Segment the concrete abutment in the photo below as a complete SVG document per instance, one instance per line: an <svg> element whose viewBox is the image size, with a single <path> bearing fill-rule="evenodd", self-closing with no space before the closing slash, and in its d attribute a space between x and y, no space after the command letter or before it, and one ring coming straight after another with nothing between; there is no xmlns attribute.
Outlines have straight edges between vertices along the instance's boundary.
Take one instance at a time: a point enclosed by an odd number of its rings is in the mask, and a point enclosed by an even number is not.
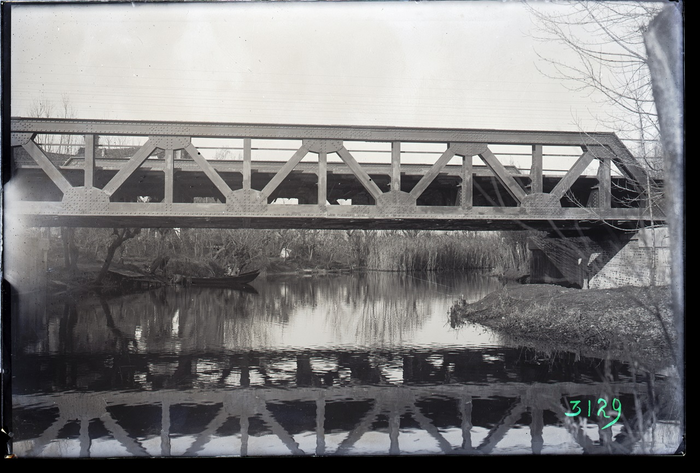
<svg viewBox="0 0 700 473"><path fill-rule="evenodd" d="M529 237L528 246L531 252L530 275L530 283L558 284L573 287L596 289L602 289L626 286L661 286L670 284L671 265L670 260L670 242L667 226L649 227L634 231L624 231L611 228L573 236L562 234L550 234L545 236Z"/></svg>

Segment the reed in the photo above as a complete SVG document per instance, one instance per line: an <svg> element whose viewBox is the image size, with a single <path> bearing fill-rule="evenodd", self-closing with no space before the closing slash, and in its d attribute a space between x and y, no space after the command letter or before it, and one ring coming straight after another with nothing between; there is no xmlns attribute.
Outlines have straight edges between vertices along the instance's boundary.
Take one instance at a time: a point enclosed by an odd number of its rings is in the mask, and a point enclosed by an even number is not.
<svg viewBox="0 0 700 473"><path fill-rule="evenodd" d="M295 267L325 269L364 269L405 272L424 271L461 271L477 269L486 269L498 274L507 271L527 271L529 253L526 246L527 233L522 232L434 231L408 230L381 231L371 230L321 230L299 229L278 230L230 229L198 229L166 230L144 229L137 237L127 242L120 248L115 261L148 264L158 256L166 256L175 262L189 261L179 266L189 266L190 270L211 270L217 268L200 268L194 262L204 265L214 262L221 268L229 266L241 269L263 269L283 259ZM76 233L76 240L83 256L100 260L105 246L104 231L90 229ZM60 245L56 242L54 251L60 254Z"/></svg>
<svg viewBox="0 0 700 473"><path fill-rule="evenodd" d="M409 233L401 232L385 234L374 240L368 248L367 267L371 269L390 271L461 271L475 269L488 269L498 273L510 269L526 269L528 261L524 235L506 235L499 232L426 232Z"/></svg>

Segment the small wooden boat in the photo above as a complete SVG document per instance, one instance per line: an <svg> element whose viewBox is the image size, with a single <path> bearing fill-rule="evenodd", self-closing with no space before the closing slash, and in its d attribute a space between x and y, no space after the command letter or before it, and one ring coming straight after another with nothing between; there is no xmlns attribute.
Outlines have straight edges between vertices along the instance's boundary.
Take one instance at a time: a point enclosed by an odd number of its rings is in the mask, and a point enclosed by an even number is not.
<svg viewBox="0 0 700 473"><path fill-rule="evenodd" d="M251 272L242 273L236 276L215 277L205 278L189 278L189 283L192 285L201 286L224 287L234 287L244 285L246 285L254 280L260 274L260 270L250 271Z"/></svg>

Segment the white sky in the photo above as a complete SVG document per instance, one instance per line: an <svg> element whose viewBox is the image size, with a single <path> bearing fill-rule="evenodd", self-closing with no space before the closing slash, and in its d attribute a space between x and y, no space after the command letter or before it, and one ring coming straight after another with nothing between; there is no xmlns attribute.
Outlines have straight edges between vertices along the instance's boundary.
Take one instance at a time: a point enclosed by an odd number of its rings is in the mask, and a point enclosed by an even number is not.
<svg viewBox="0 0 700 473"><path fill-rule="evenodd" d="M59 105L65 93L78 118L305 124L354 125L605 131L592 115L599 112L593 98L569 91L560 83L546 78L537 70L535 48L545 47L528 37L532 18L518 2L482 1L453 2L360 2L164 4L74 5L16 5L12 12L12 116L26 116L32 101L47 100ZM550 44L548 53L557 54L556 46Z"/></svg>

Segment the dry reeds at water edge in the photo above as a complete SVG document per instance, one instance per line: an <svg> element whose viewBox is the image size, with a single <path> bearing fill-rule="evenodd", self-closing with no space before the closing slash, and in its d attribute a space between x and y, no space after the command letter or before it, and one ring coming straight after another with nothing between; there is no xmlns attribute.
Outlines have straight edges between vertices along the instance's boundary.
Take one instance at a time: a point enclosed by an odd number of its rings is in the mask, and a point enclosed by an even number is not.
<svg viewBox="0 0 700 473"><path fill-rule="evenodd" d="M192 262L204 263L212 259L222 267L230 263L252 262L255 267L263 269L273 261L279 259L280 249L284 249L287 262L295 262L305 267L342 267L363 268L374 270L407 272L416 271L459 271L477 269L488 269L496 272L527 270L529 258L526 242L527 232L506 232L395 230L390 231L350 230L200 230L183 232L180 239L168 234L168 253L187 260L186 264L193 268ZM204 251L205 247L218 250Z"/></svg>
<svg viewBox="0 0 700 473"><path fill-rule="evenodd" d="M416 235L388 235L377 239L369 246L367 254L367 268L372 269L394 271L431 271L440 270L457 271L473 269L490 269L497 270L527 268L527 251L524 240L497 234L469 232L456 232L444 233L422 232Z"/></svg>
<svg viewBox="0 0 700 473"><path fill-rule="evenodd" d="M114 255L115 262L134 264L142 268L146 264L151 265L155 258L169 258L167 273L204 277L230 266L240 269L265 269L281 261L291 267L336 269L340 268L411 272L416 271L459 271L477 269L487 269L497 273L508 270L526 272L529 259L526 241L529 232L396 230L226 229L142 229L136 236L123 242ZM80 264L105 259L105 249L110 245L111 235L106 229L80 229L75 232L75 244L80 250ZM54 239L49 253L58 266L63 259L64 250L60 244L61 239Z"/></svg>

